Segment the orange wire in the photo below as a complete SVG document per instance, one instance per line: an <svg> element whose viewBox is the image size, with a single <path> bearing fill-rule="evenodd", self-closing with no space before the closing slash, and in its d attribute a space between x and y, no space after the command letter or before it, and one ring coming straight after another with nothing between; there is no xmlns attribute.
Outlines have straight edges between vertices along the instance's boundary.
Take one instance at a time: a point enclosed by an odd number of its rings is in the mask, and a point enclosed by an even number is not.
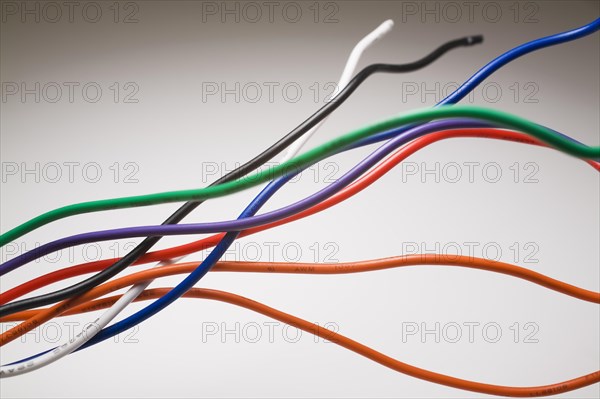
<svg viewBox="0 0 600 399"><path fill-rule="evenodd" d="M462 379L442 374L416 367L393 358L340 334L318 325L247 298L231 293L209 289L192 288L183 297L206 299L221 301L251 310L315 335L327 340L398 372L417 378L455 388L486 394L519 397L525 397L546 396L560 394L600 382L600 370L592 373L566 381L542 386L522 387L501 386ZM120 296L111 297L85 303L71 310L70 314L101 309L111 306ZM163 296L173 288L147 289L137 297L135 301L154 299Z"/></svg>
<svg viewBox="0 0 600 399"><path fill-rule="evenodd" d="M468 256L445 254L417 254L412 255L384 258L373 260L332 264L304 263L270 262L234 262L222 261L217 263L211 271L230 272L288 273L295 274L343 274L363 272L410 266L457 266L489 271L505 274L526 280L564 294L589 302L600 303L600 293L595 292L574 286L522 267L502 262ZM0 347L42 324L74 307L113 291L133 285L139 282L172 275L189 273L197 267L198 262L186 262L186 263L170 265L137 272L111 281L95 288L84 295L67 300L48 308L23 311L0 318L0 322L27 320L0 335Z"/></svg>
<svg viewBox="0 0 600 399"><path fill-rule="evenodd" d="M213 290L192 288L184 297L202 298L222 301L252 310L333 342L394 370L416 378L460 389L494 395L523 397L532 396L546 396L567 392L600 382L600 371L555 384L532 387L518 387L500 386L461 379L419 368L402 362L344 336L304 320L269 307L260 303L234 294ZM567 284L536 272L514 265L485 259L455 255L424 254L387 258L367 261L335 264L248 262L218 262L213 271L232 272L293 273L306 274L341 274L371 271L397 267L430 265L451 266L459 266L502 273L524 279L557 291L583 300L600 303L600 294ZM111 305L119 296L92 300L113 291L144 281L170 275L188 273L198 265L196 261L151 269L125 276L97 287L84 295L56 305L48 309L24 311L2 318L0 322L28 319L24 322L3 334L3 344L17 337L51 317L101 309ZM167 293L171 288L145 290L135 301L160 297Z"/></svg>

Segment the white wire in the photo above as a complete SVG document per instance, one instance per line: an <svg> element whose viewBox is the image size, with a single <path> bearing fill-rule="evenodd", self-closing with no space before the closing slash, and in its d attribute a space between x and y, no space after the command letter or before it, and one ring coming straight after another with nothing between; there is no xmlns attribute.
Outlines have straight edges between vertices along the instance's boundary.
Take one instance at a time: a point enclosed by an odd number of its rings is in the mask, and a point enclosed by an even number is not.
<svg viewBox="0 0 600 399"><path fill-rule="evenodd" d="M17 376L46 366L56 361L78 349L104 328L141 294L154 280L151 280L134 285L97 319L81 331L78 335L51 351L31 360L0 367L0 378ZM335 92L328 101L333 100L340 90L348 84L364 51L391 30L394 24L392 20L386 20L356 44L349 57L342 73ZM283 163L293 158L325 121L327 116L293 144L284 155L280 162ZM182 260L185 256L176 259L160 262L155 267L165 266Z"/></svg>
<svg viewBox="0 0 600 399"><path fill-rule="evenodd" d="M365 50L378 40L387 34L393 28L394 22L390 19L385 21L374 30L358 42L353 49L348 59L335 90L328 102L332 101L345 86L350 82L360 58ZM293 158L328 118L329 117L325 117L310 130L290 146L280 162L283 163Z"/></svg>
<svg viewBox="0 0 600 399"><path fill-rule="evenodd" d="M150 280L133 286L122 296L106 311L98 318L93 322L89 324L77 335L72 339L57 347L53 350L38 357L30 360L10 365L0 367L0 378L11 377L27 373L46 366L73 352L83 345L105 327L120 313L130 304L154 281ZM158 263L155 267L168 265L183 259L183 257L176 260L169 260Z"/></svg>

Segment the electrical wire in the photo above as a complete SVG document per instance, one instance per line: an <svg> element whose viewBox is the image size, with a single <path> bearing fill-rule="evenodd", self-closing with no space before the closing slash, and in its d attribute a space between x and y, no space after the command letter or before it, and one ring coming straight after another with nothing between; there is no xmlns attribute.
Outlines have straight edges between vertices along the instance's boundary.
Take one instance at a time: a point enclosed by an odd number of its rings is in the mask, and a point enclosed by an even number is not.
<svg viewBox="0 0 600 399"><path fill-rule="evenodd" d="M282 147L308 131L320 121L331 113L349 97L364 80L374 73L379 72L401 73L417 70L430 64L447 52L455 48L473 45L482 41L480 36L474 36L448 42L420 60L409 64L379 64L365 68L350 81L338 95L290 133L267 151L269 155L275 155L272 150L275 146ZM116 275L133 263L150 249L154 244L160 240L160 235L147 238L139 244L133 250L110 266L92 277L66 288L40 296L21 306L29 307L32 303L36 307L54 303L82 293ZM176 224L200 204L200 201L186 203L162 224ZM235 170L212 184L217 185L226 180L233 179L246 174L250 171L246 166ZM250 162L257 167L261 166L255 161L260 158L266 162L265 152ZM8 241L15 239L5 234L0 237L0 243L3 237ZM4 273L0 272L0 276Z"/></svg>
<svg viewBox="0 0 600 399"><path fill-rule="evenodd" d="M304 211L278 221L243 231L240 235L240 238L304 218L329 208L355 195L376 181L400 162L424 147L441 140L460 137L465 138L483 138L505 140L534 145L545 145L525 135L517 132L494 128L469 128L465 129L455 129L437 132L418 138L401 148L383 162L330 198ZM55 271L31 280L0 294L0 304L4 304L43 287L70 278L98 271L115 262L118 258L113 258L81 264ZM216 245L225 234L221 233L188 244L148 253L133 265L137 265L175 258L211 248ZM596 170L600 172L600 163L590 160L585 161Z"/></svg>
<svg viewBox="0 0 600 399"><path fill-rule="evenodd" d="M600 18L591 23L573 30L553 35L526 43L516 47L501 55L481 69L458 89L441 102L445 104L452 104L460 100L467 93L475 88L478 84L497 70L511 61L530 52L546 47L573 40L580 38L595 32L600 28ZM140 245L126 257L117 261L119 265L115 264L110 269L116 268L120 269L124 268L133 263L141 256L149 250L149 248L144 248ZM88 280L62 291L62 300L67 296L66 292L85 292L85 287L81 289L84 283L92 283ZM399 133L397 132L385 132L379 135L363 141L365 144L379 140L384 140L391 136L386 135ZM471 44L475 44L483 38L475 36L471 38ZM60 298L60 293L55 292L50 294ZM53 300L45 303L53 303ZM350 83L346 89L352 85ZM93 279L100 276L94 276Z"/></svg>
<svg viewBox="0 0 600 399"><path fill-rule="evenodd" d="M27 370L30 371L44 367L54 362L71 353L83 345L88 341L99 331L106 327L115 318L151 284L153 280L147 280L138 283L132 287L117 300L110 309L105 312L92 323L73 338L58 347L50 353L31 361ZM359 59L364 51L377 40L386 34L393 26L393 21L387 20L366 36L355 46L343 70L342 75L338 83L338 87L346 87L351 79ZM325 116L309 131L292 145L284 155L280 162L286 162L295 156L310 138L320 127L326 120L328 116ZM165 266L163 261L156 266L158 267ZM330 101L334 100L336 96L333 96Z"/></svg>
<svg viewBox="0 0 600 399"><path fill-rule="evenodd" d="M466 136L467 137L488 137L543 145L543 143L533 140L527 136L519 133L495 129L457 129L437 133L433 135L424 136L420 139L421 143L417 142L412 142L406 146L399 149L392 155L388 157L385 161L362 178L348 187L347 193L338 193L339 198L334 200L331 197L328 204L319 203L322 209L316 210L309 209L307 212L317 212L335 204L355 194L369 185L389 171L396 165L411 154L431 143L446 138ZM55 305L46 312L24 322L0 335L0 345L3 345L13 340L19 336L54 317L66 309L71 307L73 302L76 298ZM425 129L429 127L426 124L418 129ZM295 215L296 219L308 215ZM433 122L439 124L444 122ZM205 262L210 260L208 257ZM113 330L110 332L118 333ZM249 208L253 208L252 204Z"/></svg>
<svg viewBox="0 0 600 399"><path fill-rule="evenodd" d="M600 17L590 23L575 29L552 35L525 43L505 53L488 63L446 98L440 102L440 105L453 104L459 101L468 95L471 91L488 77L492 72L497 70L507 64L524 55L544 48L576 40L597 32L600 28Z"/></svg>
<svg viewBox="0 0 600 399"><path fill-rule="evenodd" d="M367 77L376 72L404 73L418 70L432 63L449 51L456 48L475 45L482 42L482 36L470 36L460 39L453 40L444 44L420 60L406 64L374 64L365 68L338 94L334 100L326 104L287 135L255 158L224 176L207 188L192 190L185 190L155 195L146 195L85 202L66 206L47 212L24 223L0 235L0 247L44 225L63 218L85 213L139 206L152 205L168 202L178 202L188 200L200 201L216 197L230 193L228 184L258 168L285 148L315 125L326 115L328 115L340 106L356 89ZM205 193L193 196L194 192ZM260 182L269 180L265 179Z"/></svg>
<svg viewBox="0 0 600 399"><path fill-rule="evenodd" d="M519 397L534 397L555 395L575 390L598 383L600 379L600 371L595 372L565 381L541 386L517 387L490 384L462 379L434 372L405 363L388 356L367 346L326 328L272 308L255 301L228 293L210 291L193 288L188 292L190 297L197 297L209 299L215 299L247 308L327 340L389 368L412 377L454 388L492 395L497 395ZM166 295L172 288L149 290L148 295L153 298L157 298Z"/></svg>
<svg viewBox="0 0 600 399"><path fill-rule="evenodd" d="M492 109L470 106L456 105L424 109L404 114L363 127L336 138L290 160L267 170L257 172L244 178L200 189L183 190L86 202L65 206L43 214L23 224L4 234L4 238L8 237L17 238L23 234L49 223L70 216L101 211L145 206L189 200L204 200L221 197L247 189L284 175L297 172L335 153L340 149L355 144L361 140L370 136L407 125L430 121L434 119L455 118L472 118L494 123L529 134L572 156L590 159L600 158L600 147L583 145L573 141L549 129L517 116ZM173 231L183 230L183 225L163 225L148 229L122 229L123 233L122 238L140 236L163 235L171 235ZM94 232L80 235L96 241L102 241L102 237L97 239ZM0 268L0 275L5 274L10 269L5 262ZM116 237L107 235L111 239Z"/></svg>
<svg viewBox="0 0 600 399"><path fill-rule="evenodd" d="M535 40L521 45L496 58L481 69L447 98L442 100L441 104L453 104L462 98L482 81L492 73L513 60L531 52L547 47L578 39L594 33L600 29L600 17L587 25L568 31ZM102 200L76 204L59 208L41 215L10 230L0 236L0 247L11 241L48 223L62 218L84 213L126 207L157 204L167 200L162 195L170 196L168 193L161 193L156 197L139 196L108 200ZM209 189L204 189L204 195L184 195L196 190L190 190L178 191L179 195L173 194L176 198L170 198L175 202L190 199L198 200L212 198L214 192L218 192L217 186L213 186ZM598 151L589 150L591 154L586 151L590 158L599 158ZM475 44L474 37L469 37L463 45L470 45ZM234 171L236 175L242 174L243 166ZM323 108L337 103L332 102L327 104ZM343 98L342 92L337 98ZM425 57L426 61L433 62ZM481 40L481 36L475 37ZM226 187L222 187L226 192Z"/></svg>
<svg viewBox="0 0 600 399"><path fill-rule="evenodd" d="M364 356L385 366L413 377L455 388L493 395L514 396L544 396L562 393L588 386L600 381L600 371L595 372L563 382L543 386L527 387L515 387L495 385L460 379L419 368L396 360L337 333L243 297L215 290L192 288L183 296L198 298L223 300L228 303L245 307L321 337ZM266 263L256 262L249 264L233 262L223 262L222 271L257 271L269 273L273 270L289 273L296 273L299 269L304 274L334 274L348 272L360 272L407 266L428 265L460 266L497 272L525 279L555 290L565 293L583 290L524 268L500 262L466 256L455 255L450 257L436 254L421 254L361 262L331 265L309 264L292 265L284 263ZM73 307L71 314L92 306L92 310L96 309L99 303L108 304L115 298L105 298L97 302L88 302L96 298L146 279L153 279L170 275L188 273L196 268L196 263L187 263L180 265L173 265L140 272L120 278L95 288L75 301L77 308ZM173 288L147 290L143 293L139 300L161 298L172 292ZM24 369L15 364L0 367L0 376L5 377ZM600 299L600 293L589 292L593 301L597 303ZM561 288L564 284L566 289Z"/></svg>
<svg viewBox="0 0 600 399"><path fill-rule="evenodd" d="M393 20L389 19L380 24L377 28L361 39L355 46L351 52L337 84L335 91L327 102L330 103L335 100L339 93L351 83L354 72L362 55L367 49L384 36L393 28L394 24ZM301 149L312 136L324 123L329 115L327 115L320 120L312 129L289 147L286 153L280 161L280 163L287 162L298 154ZM378 72L400 72L397 67L385 69L381 68L373 68L365 72L361 71L357 76L363 74L366 78L372 74ZM362 82L359 77L354 84L357 87ZM482 38L477 40L478 44L482 42Z"/></svg>
<svg viewBox="0 0 600 399"><path fill-rule="evenodd" d="M331 185L308 197L295 203L279 209L248 218L218 222L152 226L141 226L107 230L74 235L48 243L14 258L0 265L1 275L47 254L72 246L91 242L142 236L195 234L228 231L239 231L271 222L301 211L327 198L351 182L384 157L387 153L411 140L434 131L447 129L451 127L443 123L453 123L454 119L444 119L414 128L397 136L379 148ZM284 163L268 171L264 171L247 178L218 186L222 188L229 186L234 192L241 186L249 187L260 183L271 174L276 177L286 172L285 179L289 180L314 161L321 160L338 149L346 147L373 132L386 130L390 128L437 118L451 118L470 117L524 132L562 151L573 154L573 150L583 157L594 158L596 153L600 158L600 147L589 147L572 142L555 132L522 118L495 110L469 106L446 106L409 113L359 129L316 148L295 158L298 162L291 171L289 163ZM15 304L8 304L0 307L0 316L6 315L8 307ZM196 193L212 189L189 190Z"/></svg>
<svg viewBox="0 0 600 399"><path fill-rule="evenodd" d="M583 301L600 304L600 293L575 286L523 267L495 260L455 254L447 254L423 253L352 262L336 262L335 264L298 262L294 263L282 262L219 261L210 272L281 274L336 275L362 273L409 267L427 267L436 266L459 267L498 273L514 277L528 281L540 286ZM139 282L183 274L188 274L196 268L199 262L176 263L137 272L122 278L127 280L115 280L105 284L108 291L103 291L99 294L90 294L95 298ZM55 316L60 317L99 310L110 306L116 299L104 298L98 301L90 299L66 310ZM48 308L23 311L1 318L0 323L23 321L49 310ZM111 298L122 297L119 295Z"/></svg>

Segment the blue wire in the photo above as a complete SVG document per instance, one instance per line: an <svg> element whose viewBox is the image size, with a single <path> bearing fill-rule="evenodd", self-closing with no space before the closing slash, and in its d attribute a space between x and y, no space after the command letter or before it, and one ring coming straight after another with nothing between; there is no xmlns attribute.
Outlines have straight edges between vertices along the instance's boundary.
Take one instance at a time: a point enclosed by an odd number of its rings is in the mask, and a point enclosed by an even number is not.
<svg viewBox="0 0 600 399"><path fill-rule="evenodd" d="M537 50L571 41L576 40L594 33L600 29L600 17L592 22L579 28L545 37L531 41L516 47L499 56L484 66L458 88L435 106L455 104L464 98L489 76L505 65L522 56ZM370 144L391 138L394 134L398 134L398 131L391 131L377 134L364 139L356 145L363 143ZM413 126L405 127L404 131Z"/></svg>
<svg viewBox="0 0 600 399"><path fill-rule="evenodd" d="M223 255L238 236L240 232L228 232L202 263L179 284L162 297L129 317L102 330L78 350L94 345L131 328L156 314L180 297L198 282ZM521 45L503 54L487 64L437 105L455 104L466 96L485 79L504 65L520 57L536 50L578 39L600 30L600 17L592 22L579 28L535 40ZM252 216L285 184L295 175L285 175L269 183L240 215L239 219ZM372 144L390 139L405 132L413 126L405 126L400 128L377 134L355 143L351 148ZM48 352L46 351L25 359L30 360ZM22 362L22 360L10 364Z"/></svg>
<svg viewBox="0 0 600 399"><path fill-rule="evenodd" d="M132 327L152 316L177 299L195 285L221 257L240 232L230 232L224 237L197 269L196 269L177 286L166 295L129 317L104 329L82 347L84 348L111 337ZM486 78L501 67L519 57L539 49L577 39L590 34L600 29L600 18L587 25L573 30L535 40L519 46L501 55L486 65L456 90L437 105L454 104L462 99ZM275 192L294 176L287 175L277 179L264 188L260 193L241 214L240 218L253 216ZM394 137L408 130L404 127L370 137L364 141L368 143L374 143Z"/></svg>
<svg viewBox="0 0 600 399"><path fill-rule="evenodd" d="M180 283L165 295L131 316L102 330L88 342L77 350L83 349L96 344L114 336L130 328L151 317L166 307L179 298L195 285L218 261L225 253L241 232L237 231L235 232L228 232L214 248L203 262ZM298 173L296 171L292 174L283 176L271 182L260 192L240 215L239 219L254 216L263 205L282 187Z"/></svg>

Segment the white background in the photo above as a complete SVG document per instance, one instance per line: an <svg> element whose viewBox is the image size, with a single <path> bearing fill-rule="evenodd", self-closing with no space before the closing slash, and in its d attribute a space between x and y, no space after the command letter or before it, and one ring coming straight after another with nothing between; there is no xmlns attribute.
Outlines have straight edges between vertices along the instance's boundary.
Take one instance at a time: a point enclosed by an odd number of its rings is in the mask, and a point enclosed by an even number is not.
<svg viewBox="0 0 600 399"><path fill-rule="evenodd" d="M484 16L482 1L470 20L464 8L458 18L441 2L417 3L417 14L408 13L409 2L335 2L333 6L321 3L315 24L313 2L297 2L303 13L298 23L289 23L277 7L272 24L265 15L256 22L203 14L203 2L142 1L127 9L122 4L116 24L111 2L98 2L104 14L98 23L87 22L76 10L73 23L63 18L57 23L3 14L0 63L2 83L96 83L104 90L98 102L91 103L77 89L72 104L65 95L57 103L12 95L1 102L1 158L4 166L74 162L99 164L103 175L96 184L78 168L71 183L65 175L54 184L42 175L3 175L1 194L1 229L7 230L44 211L75 202L204 186L216 178L206 172L215 163L228 170L258 154L320 107L327 91L315 101L313 87L336 81L354 43L388 17L396 20L394 31L368 51L360 66L376 62L404 63L418 59L445 41L474 33L486 36L483 45L455 50L422 71L404 75L379 74L370 78L331 118L309 147L368 123L402 112L434 104L444 84L463 81L488 61L520 43L589 23L600 14L598 2L493 2ZM504 176L498 183L489 183L479 169L473 182L409 174L400 166L353 199L315 216L240 240L227 257L231 260L297 260L294 251L285 254L283 247L300 248L298 261L353 261L400 255L412 242L429 251L453 243L477 245L477 257L486 243L502 249L501 259L593 291L599 290L599 175L583 162L548 149L477 139L453 139L428 147L407 160L420 169L465 162L498 163ZM455 268L415 267L364 274L334 276L210 274L197 286L232 291L320 324L333 322L343 334L412 365L466 379L513 386L546 385L599 370L599 307L508 276ZM406 377L306 333L294 344L295 331L276 324L271 343L265 317L222 303L183 299L139 327L134 332L73 355L49 367L0 384L1 397L477 397L482 396ZM598 35L537 52L511 63L486 81L490 91L476 90L471 103L511 112L556 129L590 145L599 145L599 39ZM179 204L158 206L78 216L43 227L18 241L26 248L78 232L162 222ZM323 187L328 171L337 177L371 151L371 147L333 158L331 162L279 192L264 210L278 209ZM69 337L68 322L86 323L95 317L91 314L62 319L0 350L3 364L54 346ZM477 328L472 344L464 334L458 344L419 335L401 339L405 322L428 326L468 323L498 323L503 335L498 343L488 343ZM302 88L302 96L294 103L277 89L272 103L265 92L255 103L232 95L202 97L207 83L236 84L292 83ZM214 221L235 218L259 188L203 204L186 222ZM3 291L37 276L84 260L81 247L54 260L37 261L1 278ZM510 165L535 164L537 183L514 182ZM116 104L110 86L115 82L137 86L136 103L125 103L121 91ZM112 257L115 247L123 254L124 242L102 244L99 257ZM599 397L598 384L561 397ZM162 239L159 249L195 240L198 236ZM524 343L525 323L535 323L537 343ZM174 286L181 276L154 283L156 287ZM122 23L125 11L135 11L136 23ZM125 183L123 173L134 170L137 183ZM516 344L511 326L519 322L521 334ZM241 339L221 332L237 326ZM334 11L335 23L323 23L324 14ZM216 324L220 333L208 336L202 332ZM255 329L257 322L263 337L253 344ZM533 248L538 248L532 263L524 258ZM113 168L117 161L121 172L115 184ZM207 255L199 252L187 259L200 261ZM495 23L491 6L503 12ZM420 93L408 96L406 89L417 86ZM439 10L423 16L421 6ZM2 262L15 256L4 249ZM494 87L503 90L496 102ZM135 303L127 314L143 306ZM514 244L521 248L515 260Z"/></svg>

